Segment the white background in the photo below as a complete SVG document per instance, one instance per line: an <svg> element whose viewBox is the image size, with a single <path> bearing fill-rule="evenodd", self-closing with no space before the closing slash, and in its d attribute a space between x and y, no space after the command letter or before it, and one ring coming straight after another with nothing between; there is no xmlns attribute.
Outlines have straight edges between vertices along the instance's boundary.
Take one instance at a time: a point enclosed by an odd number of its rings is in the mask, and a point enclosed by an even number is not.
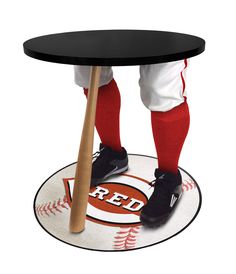
<svg viewBox="0 0 236 274"><path fill-rule="evenodd" d="M1 162L1 234L0 246L2 250L0 269L2 273L51 273L62 273L90 271L96 273L172 273L233 272L235 255L235 191L235 118L236 112L235 97L235 10L233 6L234 1L191 1L187 0L169 1L112 1L104 0L68 1L52 0L30 1L26 0L16 1L8 0L0 3L1 48L0 73ZM159 245L131 252L107 253L82 250L65 244L51 237L41 229L34 217L32 206L35 193L43 181L53 173L62 167L76 161L86 101L81 89L74 84L72 66L41 62L23 55L22 43L29 38L46 34L68 31L96 29L118 29L116 28L165 30L193 34L206 39L206 51L202 55L192 58L187 77L188 99L191 115L191 127L181 157L179 165L188 171L199 183L203 196L203 204L200 214L191 226L178 236ZM124 67L113 69L122 95L121 130L122 142L129 152L156 156L151 132L150 113L142 104L139 96L138 77L138 67ZM95 137L95 150L100 141Z"/></svg>

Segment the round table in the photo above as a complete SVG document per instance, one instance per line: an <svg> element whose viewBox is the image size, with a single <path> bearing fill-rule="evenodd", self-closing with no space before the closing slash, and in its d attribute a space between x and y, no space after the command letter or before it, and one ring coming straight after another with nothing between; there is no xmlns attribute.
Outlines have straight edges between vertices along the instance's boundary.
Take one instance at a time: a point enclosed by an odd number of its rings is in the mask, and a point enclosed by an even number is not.
<svg viewBox="0 0 236 274"><path fill-rule="evenodd" d="M91 70L90 83L87 104L76 169L70 218L70 232L80 232L84 230L91 174L94 131L97 95L100 76L101 66L124 66L154 64L175 61L195 56L203 52L205 48L205 41L198 37L186 34L160 31L138 30L96 30L94 31L85 31L71 32L47 35L34 38L27 41L23 44L25 54L29 56L40 60L58 63L91 66Z"/></svg>
<svg viewBox="0 0 236 274"><path fill-rule="evenodd" d="M100 30L98 31L86 31L62 33L42 36L28 40L24 44L24 52L29 56L40 60L66 64L100 66L123 66L152 64L175 61L195 56L203 52L205 48L205 41L198 37L190 35L178 33L159 31L135 30Z"/></svg>

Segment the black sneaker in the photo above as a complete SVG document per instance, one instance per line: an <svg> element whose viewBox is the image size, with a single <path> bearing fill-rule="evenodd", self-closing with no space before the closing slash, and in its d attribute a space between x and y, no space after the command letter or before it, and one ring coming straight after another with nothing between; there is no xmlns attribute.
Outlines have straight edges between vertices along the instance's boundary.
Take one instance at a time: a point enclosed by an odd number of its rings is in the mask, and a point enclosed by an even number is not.
<svg viewBox="0 0 236 274"><path fill-rule="evenodd" d="M179 169L178 174L174 174L169 172L163 172L156 168L155 173L156 178L154 186L154 191L147 203L142 209L140 216L141 223L145 226L152 227L156 227L161 225L166 222L173 212L182 194L182 179Z"/></svg>
<svg viewBox="0 0 236 274"><path fill-rule="evenodd" d="M110 148L111 147L106 146L101 143L99 149L100 150L93 155L94 159L92 166L91 187L93 187L103 182L101 181L115 174L119 174L127 170L128 170L128 158L126 150L122 147L122 151L120 152L115 151Z"/></svg>

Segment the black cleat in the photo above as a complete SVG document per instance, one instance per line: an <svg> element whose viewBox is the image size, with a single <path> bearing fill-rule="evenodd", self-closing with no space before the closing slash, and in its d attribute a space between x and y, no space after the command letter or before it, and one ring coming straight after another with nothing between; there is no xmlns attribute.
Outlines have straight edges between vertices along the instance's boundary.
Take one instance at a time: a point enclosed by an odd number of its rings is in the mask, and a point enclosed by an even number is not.
<svg viewBox="0 0 236 274"><path fill-rule="evenodd" d="M163 172L156 168L155 173L156 178L154 186L154 190L151 196L146 205L142 208L140 216L140 220L143 225L149 227L158 227L166 222L173 212L182 194L182 179L179 169L178 174L174 174L169 172Z"/></svg>
<svg viewBox="0 0 236 274"><path fill-rule="evenodd" d="M122 151L120 152L115 151L110 148L111 147L106 146L101 143L99 149L99 151L94 154L94 160L92 166L92 171L91 182L90 186L93 187L101 183L105 179L115 174L119 174L127 170L128 170L128 156L126 151L122 146Z"/></svg>

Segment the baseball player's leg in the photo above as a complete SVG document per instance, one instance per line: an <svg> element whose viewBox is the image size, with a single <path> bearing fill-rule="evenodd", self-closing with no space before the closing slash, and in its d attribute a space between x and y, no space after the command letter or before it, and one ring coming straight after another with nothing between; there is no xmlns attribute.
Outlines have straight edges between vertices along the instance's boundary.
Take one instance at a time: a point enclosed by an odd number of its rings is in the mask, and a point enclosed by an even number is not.
<svg viewBox="0 0 236 274"><path fill-rule="evenodd" d="M186 99L185 78L185 74L188 63L187 59L174 62L152 65L140 66L140 79L141 97L144 104L151 112L151 119L153 136L158 157L158 169L155 170L155 181L154 192L147 204L142 210L141 219L144 224L155 225L166 219L170 214L176 204L182 193L181 183L182 183L181 175L178 169L178 162L183 145L189 129L189 114L188 105Z"/></svg>
<svg viewBox="0 0 236 274"><path fill-rule="evenodd" d="M111 67L102 67L99 88L98 93L96 114L95 123L96 129L101 140L100 149L95 161L93 163L92 177L91 184L94 185L98 184L100 180L115 173L120 173L128 168L128 159L126 150L121 146L119 121L120 117L120 93L117 85L113 77L113 72ZM90 77L90 66L74 66L75 78L75 83L81 87L83 87L85 94L87 97Z"/></svg>

